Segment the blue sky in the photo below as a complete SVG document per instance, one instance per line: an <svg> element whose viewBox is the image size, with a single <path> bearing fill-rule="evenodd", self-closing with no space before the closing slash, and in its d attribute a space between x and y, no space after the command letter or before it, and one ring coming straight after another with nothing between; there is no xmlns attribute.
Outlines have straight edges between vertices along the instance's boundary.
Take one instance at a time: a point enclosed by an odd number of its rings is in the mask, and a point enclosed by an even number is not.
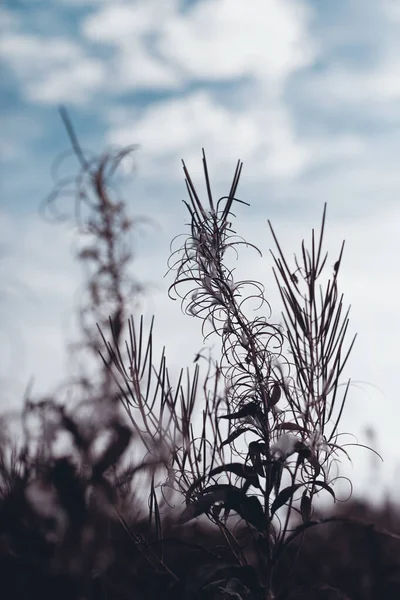
<svg viewBox="0 0 400 600"><path fill-rule="evenodd" d="M202 344L197 323L183 321L177 306L166 300L164 275L170 239L181 230L186 218L181 201L185 196L180 159L184 158L195 177L201 175L201 148L205 147L217 193L225 193L238 158L245 160L240 196L252 205L240 213L241 233L264 250L263 262L245 255L242 270L263 280L280 310L270 271L267 219L271 219L289 256L314 226L318 228L324 201L328 202L328 248L337 253L342 239L347 239L341 288L352 307L353 330L360 334L347 371L354 378L372 385L353 389L344 424L365 442L365 426L375 425L386 461L381 476L389 483L398 471L397 423L400 416L397 400L400 327L398 306L400 241L400 2L396 0L292 0L199 0L195 1L163 0L61 0L57 1L13 0L2 5L1 174L0 228L3 250L1 259L5 289L1 299L2 377L7 391L3 404L15 403L30 376L35 373L37 390L49 391L65 370L65 340L73 335L72 314L81 274L71 258L72 232L66 227L46 224L37 213L40 203L51 189L50 165L69 145L57 110L60 104L67 106L83 146L99 152L110 145L140 144L136 171L124 194L133 213L153 215L162 229L141 241L136 268L140 277L156 285L145 311L156 311L160 343L168 343L171 363L178 365L179 354L194 352ZM368 455L355 452L358 494L369 488Z"/></svg>

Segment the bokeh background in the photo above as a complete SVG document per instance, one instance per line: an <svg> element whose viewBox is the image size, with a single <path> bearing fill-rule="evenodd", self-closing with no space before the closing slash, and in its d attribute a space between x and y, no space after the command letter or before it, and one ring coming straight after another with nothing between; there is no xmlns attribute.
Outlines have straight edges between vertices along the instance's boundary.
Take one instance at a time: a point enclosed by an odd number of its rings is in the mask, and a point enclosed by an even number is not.
<svg viewBox="0 0 400 600"><path fill-rule="evenodd" d="M238 209L237 231L262 249L263 259L246 250L241 258L240 271L263 282L277 319L281 308L271 270L269 248L273 246L266 219L270 219L288 256L299 251L302 238L309 239L312 227L319 228L324 202L328 203L326 247L330 252L329 266L335 263L343 238L346 242L340 280L346 303L352 305L350 334L359 333L346 373L353 381L341 429L353 432L360 443L371 443L385 457L379 468L371 453L353 448L354 465L342 471L353 479L355 495L377 500L400 495L399 406L398 396L400 324L400 2L396 0L124 0L10 0L1 7L1 98L0 325L1 410L13 410L21 405L23 392L33 375L35 393L50 393L68 369L66 344L77 333L74 313L83 276L73 257L74 234L71 224L51 225L40 216L39 207L52 188L51 165L70 146L57 107L66 105L83 147L99 153L108 147L138 144L134 172L126 172L124 195L132 214L152 217L156 224L137 235L134 273L148 288L142 312L156 315L157 344L165 345L172 370L189 365L202 344L199 321L181 316L179 304L167 298L168 277L164 278L171 238L185 230L186 214L181 200L186 196L181 164L182 157L196 181L201 182L201 148L205 148L216 195L227 193L238 157L245 162L238 196L252 205Z"/></svg>

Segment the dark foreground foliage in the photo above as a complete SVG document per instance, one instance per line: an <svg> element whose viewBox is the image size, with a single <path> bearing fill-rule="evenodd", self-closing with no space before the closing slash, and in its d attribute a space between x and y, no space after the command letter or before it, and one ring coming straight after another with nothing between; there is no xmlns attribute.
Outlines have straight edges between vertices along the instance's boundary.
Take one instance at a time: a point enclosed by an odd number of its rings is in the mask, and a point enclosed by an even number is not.
<svg viewBox="0 0 400 600"><path fill-rule="evenodd" d="M189 232L170 257L171 297L180 298L187 317L201 319L203 338L219 341L220 359L198 353L193 369L184 370L172 381L164 351L156 357L153 321L148 328L141 317L129 316L142 289L129 270L132 259L132 234L140 221L128 217L125 204L116 195L112 182L130 150L112 151L89 159L82 151L65 110L62 115L79 164L78 176L59 179L46 207L54 213L59 199L74 193L78 220L79 246L76 256L87 269L85 296L79 311L82 339L75 348L81 368L77 376L48 399L35 399L28 392L21 417L23 437L18 441L7 435L5 419L0 444L0 564L3 598L84 600L167 599L259 600L312 598L391 599L400 595L400 517L398 508L390 505L378 510L351 500L330 514L318 514L314 499L323 493L334 499L339 459L348 456L349 444L344 444L339 425L351 384L340 379L354 342L346 343L349 320L338 285L343 245L331 269L323 250L326 210L318 236L312 231L310 250L303 241L299 260L287 261L271 223L270 228L276 248L274 274L283 303L283 324L273 324L263 285L259 281L237 280L234 263L241 248L255 248L238 236L233 227L234 207L246 204L236 197L242 166L239 162L228 195L214 201L206 161L203 153L207 203L200 197L184 164L188 196ZM85 373L86 358L96 358L97 373ZM62 396L69 389L72 401Z"/></svg>
<svg viewBox="0 0 400 600"><path fill-rule="evenodd" d="M43 486L40 511L35 512L27 499L32 493L33 482L28 486L26 472L13 476L13 481L1 504L1 535L0 558L3 598L31 600L60 598L67 600L111 598L117 600L166 598L176 599L203 598L263 598L256 544L246 525L236 533L237 539L242 540L247 558L246 563L233 564L228 541L222 533L196 522L179 528L172 522L164 522L162 549L156 531L150 529L147 519L136 518L134 506L126 508L123 515L110 512L116 504L111 492L106 500L101 484L86 503L83 498L89 487L84 478L77 475L66 461L62 460L42 470L40 478L57 489L54 501L57 508L53 513ZM350 502L336 517L340 519L311 528L288 548L275 572L274 585L277 598L339 598L327 586L340 590L354 600L391 600L398 597L400 590L400 518L398 508L391 506L376 510L358 502ZM67 518L60 524L62 514ZM63 536L58 537L64 525Z"/></svg>

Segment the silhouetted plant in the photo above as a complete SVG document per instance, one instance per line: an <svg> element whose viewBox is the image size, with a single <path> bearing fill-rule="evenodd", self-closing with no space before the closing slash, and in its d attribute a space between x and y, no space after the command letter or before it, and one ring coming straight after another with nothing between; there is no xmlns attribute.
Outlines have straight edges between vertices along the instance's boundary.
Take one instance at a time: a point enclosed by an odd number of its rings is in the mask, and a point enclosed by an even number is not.
<svg viewBox="0 0 400 600"><path fill-rule="evenodd" d="M124 203L113 198L111 182L128 150L109 152L89 159L80 147L66 111L61 113L80 166L78 176L59 180L46 208L55 209L62 194L74 194L82 244L76 258L89 267L86 282L88 294L81 311L82 345L101 358L98 379L85 378L79 382L80 398L92 408L86 416L77 405L64 405L56 396L34 402L28 392L22 417L24 436L22 447L17 451L4 434L0 444L0 565L7 573L14 598L140 598L263 599L268 598L333 597L332 585L357 593L337 570L309 568L310 561L330 553L323 534L334 523L358 525L353 515L318 513L314 498L322 492L335 498L336 464L350 445L341 442L340 421L350 385L341 383L342 373L355 339L345 342L349 322L337 284L343 253L343 244L327 282L320 284L328 262L323 247L326 213L325 206L319 235L312 234L310 250L302 243L300 260L287 261L271 223L270 228L276 247L273 272L283 303L283 325L273 324L263 284L258 281L237 281L233 263L242 248L258 249L238 236L233 227L234 207L247 204L236 197L242 166L239 161L228 195L214 202L204 152L203 161L207 195L206 202L201 199L184 164L188 197L189 231L179 248L170 250L169 274L174 276L168 292L172 298L180 298L186 316L200 319L204 340L219 340L220 358L199 352L193 369L182 369L176 381L169 374L165 349L155 357L154 319L146 329L143 317L128 316L128 300L143 291L129 270L133 255L128 235L136 221L129 220ZM384 582L385 564L376 557L375 535L398 544L398 538L359 523L359 530L372 547L367 568L375 577L353 598L386 598L396 588ZM60 433L68 436L68 448L57 449ZM176 519L173 506L179 502L186 504ZM336 555L340 555L341 542L335 541ZM142 501L148 495L148 508Z"/></svg>
<svg viewBox="0 0 400 600"><path fill-rule="evenodd" d="M150 219L129 216L125 202L120 198L119 187L121 167L128 163L137 147L133 146L122 149L113 148L99 155L92 155L82 150L66 109L62 107L60 111L72 148L72 155L78 160L77 174L61 177L60 168L71 152L64 153L54 165L53 172L55 186L43 205L43 214L52 220L63 221L70 218L70 208L61 212L63 198L73 199L74 211L74 223L77 234L76 258L85 270L83 297L79 309L79 326L82 339L71 346L73 350L89 351L89 355L78 354L77 364L82 368L82 358L92 356L98 365L98 355L101 345L97 327L106 328L111 320L115 339L121 341L128 317L144 290L132 271L134 237L133 232L141 225L150 223ZM96 384L93 388L95 378L86 374L83 369L80 385L87 390L87 397L99 395L109 396L110 375L108 369L101 369L96 378Z"/></svg>
<svg viewBox="0 0 400 600"><path fill-rule="evenodd" d="M203 162L207 193L207 206L200 198L184 164L189 201L185 203L190 216L190 231L180 248L172 253L169 269L176 274L169 293L180 298L186 315L201 319L204 339L217 335L221 341L221 360L210 359L202 395L198 394L199 365L185 387L182 382L183 372L175 386L170 382L164 353L159 368L152 364L152 328L144 345L142 320L138 340L133 318L130 323L130 338L127 346L128 360L125 364L116 339L107 344L108 355L122 379L119 384L122 403L147 448L151 452L147 440L162 439L169 444L170 460L164 464L170 486L172 477L176 490L186 495L186 507L179 518L182 525L204 514L224 531L235 563L243 566L246 560L237 539L227 525L229 514L236 513L257 533L259 557L263 560L263 583L267 596L272 597L274 569L287 545L311 523L314 497L321 492L328 492L335 500L333 467L340 454L347 456L346 445L339 442L339 426L350 382L340 394L341 375L355 340L345 344L349 319L338 291L338 279L344 243L325 288L319 283L328 258L322 249L326 214L325 205L319 238L312 231L311 250L302 244L300 262L296 257L293 267L289 267L270 222L270 228L277 247L274 273L284 305L283 326L274 325L260 310L269 308L262 283L254 281L236 281L229 260L232 253L237 254L240 245L255 247L241 239L232 228L234 203L246 204L235 197L243 164L238 163L229 194L215 202L212 195L206 160L203 152ZM299 513L304 523L291 530L292 513ZM156 519L160 521L153 486L151 492ZM201 426L195 427L196 407L201 408ZM157 527L162 542L161 523ZM224 431L222 420L229 424Z"/></svg>

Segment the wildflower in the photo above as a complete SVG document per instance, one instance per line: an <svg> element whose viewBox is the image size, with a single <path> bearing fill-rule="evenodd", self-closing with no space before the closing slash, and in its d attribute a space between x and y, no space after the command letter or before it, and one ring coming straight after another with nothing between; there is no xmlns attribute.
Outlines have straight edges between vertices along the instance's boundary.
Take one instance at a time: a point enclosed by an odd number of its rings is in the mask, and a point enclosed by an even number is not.
<svg viewBox="0 0 400 600"><path fill-rule="evenodd" d="M310 437L310 441L309 445L312 450L314 454L320 451L328 451L329 447L324 436L318 428L314 433L313 432Z"/></svg>
<svg viewBox="0 0 400 600"><path fill-rule="evenodd" d="M293 454L299 441L297 437L290 433L285 433L279 437L276 443L271 448L271 454L276 456L278 458L285 459L292 454Z"/></svg>

